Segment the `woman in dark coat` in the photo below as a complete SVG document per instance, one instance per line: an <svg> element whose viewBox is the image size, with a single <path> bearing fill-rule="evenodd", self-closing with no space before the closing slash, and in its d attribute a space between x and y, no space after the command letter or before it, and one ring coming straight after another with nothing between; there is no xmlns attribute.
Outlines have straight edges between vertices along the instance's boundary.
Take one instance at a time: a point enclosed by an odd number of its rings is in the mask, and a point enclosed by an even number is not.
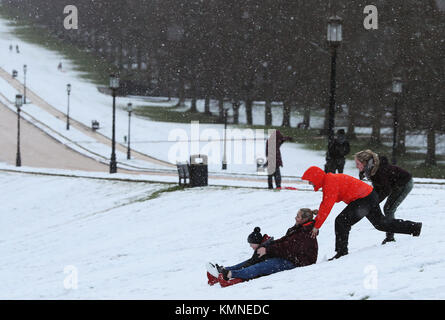
<svg viewBox="0 0 445 320"><path fill-rule="evenodd" d="M228 270L221 268L221 273L219 279L221 286L225 286L266 275L309 265L316 263L318 252L318 244L316 238L311 238L311 233L314 223L313 217L318 211L305 208L299 210L295 219L296 221L295 225L288 229L285 236L279 239L260 246L255 252L258 254L259 262L249 266L234 270ZM266 255L266 259L261 259Z"/></svg>
<svg viewBox="0 0 445 320"><path fill-rule="evenodd" d="M395 212L399 206L413 188L413 182L412 175L405 170L397 166L389 164L388 159L384 156L380 156L370 150L366 150L355 153L355 158L356 166L359 170L360 179L364 179L365 177L372 182L373 186L379 197L379 202L382 202L386 197L387 200L384 206L384 215L390 219L395 219ZM395 241L394 234L388 232L382 244L393 241Z"/></svg>
<svg viewBox="0 0 445 320"><path fill-rule="evenodd" d="M273 179L275 179L275 183L277 188L281 188L281 176L280 167L283 167L282 157L281 155L280 148L283 143L287 141L293 141L292 137L288 136L283 136L279 130L275 130L270 136L266 143L266 154L267 160L268 182L268 188L273 190Z"/></svg>

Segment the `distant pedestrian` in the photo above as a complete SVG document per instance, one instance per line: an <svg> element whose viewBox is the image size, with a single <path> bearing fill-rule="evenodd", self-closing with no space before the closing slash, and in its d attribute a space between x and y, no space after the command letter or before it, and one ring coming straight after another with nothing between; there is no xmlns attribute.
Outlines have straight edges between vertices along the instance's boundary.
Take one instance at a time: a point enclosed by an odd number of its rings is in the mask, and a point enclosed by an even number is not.
<svg viewBox="0 0 445 320"><path fill-rule="evenodd" d="M394 219L397 208L407 196L413 188L413 179L411 174L405 170L397 166L389 164L388 159L384 156L380 156L370 150L364 150L355 154L355 158L356 166L359 170L360 179L364 179L365 177L372 182L374 189L377 193L379 198L379 203L387 198L383 211L386 217L390 219ZM386 237L383 241L382 244L389 242L395 241L393 233L387 232Z"/></svg>
<svg viewBox="0 0 445 320"><path fill-rule="evenodd" d="M281 188L281 176L280 167L283 167L283 164L281 155L280 148L283 143L287 141L293 141L292 137L287 136L283 136L279 130L274 130L267 141L266 144L267 169L268 173L268 188L273 190L273 179L275 179L275 183L277 188ZM269 145L271 149L269 154Z"/></svg>
<svg viewBox="0 0 445 320"><path fill-rule="evenodd" d="M328 151L326 157L325 173L329 173L327 172L336 173L338 170L338 173L343 173L344 168L345 164L345 157L349 154L350 150L350 145L346 137L344 129L339 129L336 136L333 141L333 142L328 145Z"/></svg>
<svg viewBox="0 0 445 320"><path fill-rule="evenodd" d="M16 45L16 53L20 53L19 47L20 46Z"/></svg>
<svg viewBox="0 0 445 320"><path fill-rule="evenodd" d="M12 43L9 47L10 52L14 51L13 50L13 46Z"/></svg>
<svg viewBox="0 0 445 320"><path fill-rule="evenodd" d="M59 71L62 71L62 63L61 61L58 65L58 67L57 67Z"/></svg>

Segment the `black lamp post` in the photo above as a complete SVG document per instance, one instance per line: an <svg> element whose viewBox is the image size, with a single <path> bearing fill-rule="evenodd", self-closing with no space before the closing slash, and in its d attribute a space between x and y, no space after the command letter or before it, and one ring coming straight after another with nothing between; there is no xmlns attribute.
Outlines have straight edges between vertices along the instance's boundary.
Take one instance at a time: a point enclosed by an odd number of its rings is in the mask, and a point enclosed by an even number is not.
<svg viewBox="0 0 445 320"><path fill-rule="evenodd" d="M130 142L130 135L131 121L132 107L132 103L128 103L128 122L128 140L127 155L127 159L129 160L131 159Z"/></svg>
<svg viewBox="0 0 445 320"><path fill-rule="evenodd" d="M26 104L26 76L27 70L27 66L26 63L23 67L24 75L24 89L23 104Z"/></svg>
<svg viewBox="0 0 445 320"><path fill-rule="evenodd" d="M335 101L336 79L336 65L337 49L340 45L342 40L342 24L343 20L337 16L331 16L328 21L327 36L327 40L331 50L331 69L330 92L329 112L328 133L328 145L332 143L334 138L335 107Z"/></svg>
<svg viewBox="0 0 445 320"><path fill-rule="evenodd" d="M112 150L110 164L110 174L118 172L117 171L117 166L115 150L115 111L116 107L115 105L116 95L116 91L119 87L119 80L118 76L114 75L110 75L110 88L112 91L113 100L112 125Z"/></svg>
<svg viewBox="0 0 445 320"><path fill-rule="evenodd" d="M18 94L17 96L16 94L16 99L15 103L17 110L17 147L16 162L16 166L19 167L21 166L21 161L20 142L20 114L21 108L23 104L22 95Z"/></svg>
<svg viewBox="0 0 445 320"><path fill-rule="evenodd" d="M397 138L397 134L399 122L398 117L398 99L402 92L402 79L399 77L395 77L393 79L392 88L392 92L393 92L395 97L394 101L393 122L393 136L392 157L392 164L396 164L397 158L396 160Z"/></svg>
<svg viewBox="0 0 445 320"><path fill-rule="evenodd" d="M69 120L70 120L69 114L70 108L70 96L71 88L71 84L67 84L67 124L66 129L69 130L70 126Z"/></svg>
<svg viewBox="0 0 445 320"><path fill-rule="evenodd" d="M222 166L222 170L227 170L227 154L226 150L227 140L227 127L228 109L226 108L224 108L224 144L223 157Z"/></svg>

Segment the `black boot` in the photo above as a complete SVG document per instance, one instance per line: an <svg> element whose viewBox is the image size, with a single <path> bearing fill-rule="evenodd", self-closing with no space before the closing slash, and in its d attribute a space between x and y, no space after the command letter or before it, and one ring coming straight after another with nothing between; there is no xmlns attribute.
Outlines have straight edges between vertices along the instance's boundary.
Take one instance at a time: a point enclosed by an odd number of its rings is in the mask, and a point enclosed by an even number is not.
<svg viewBox="0 0 445 320"><path fill-rule="evenodd" d="M387 237L383 240L382 245L386 244L388 242L395 242L394 235L393 233L387 233L386 236Z"/></svg>
<svg viewBox="0 0 445 320"><path fill-rule="evenodd" d="M333 261L331 260L337 259L348 254L348 252L346 251L339 251L341 252L337 252L335 256L329 259L327 260L329 261Z"/></svg>
<svg viewBox="0 0 445 320"><path fill-rule="evenodd" d="M414 230L412 234L414 236L419 236L421 232L422 224L423 223L415 223Z"/></svg>
<svg viewBox="0 0 445 320"><path fill-rule="evenodd" d="M223 279L227 281L229 280L228 276L229 270L225 269L226 268L222 268L221 273L223 275Z"/></svg>

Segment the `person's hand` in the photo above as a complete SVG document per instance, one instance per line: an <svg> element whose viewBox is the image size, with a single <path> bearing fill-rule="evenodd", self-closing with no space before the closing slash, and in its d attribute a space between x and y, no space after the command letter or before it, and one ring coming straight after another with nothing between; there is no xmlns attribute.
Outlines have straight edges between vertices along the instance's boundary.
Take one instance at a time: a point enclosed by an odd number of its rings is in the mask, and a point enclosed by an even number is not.
<svg viewBox="0 0 445 320"><path fill-rule="evenodd" d="M261 257L266 254L266 249L265 247L261 247L257 249L257 253L259 257Z"/></svg>
<svg viewBox="0 0 445 320"><path fill-rule="evenodd" d="M319 229L314 227L312 231L311 232L311 238L315 238L317 237L319 233Z"/></svg>

